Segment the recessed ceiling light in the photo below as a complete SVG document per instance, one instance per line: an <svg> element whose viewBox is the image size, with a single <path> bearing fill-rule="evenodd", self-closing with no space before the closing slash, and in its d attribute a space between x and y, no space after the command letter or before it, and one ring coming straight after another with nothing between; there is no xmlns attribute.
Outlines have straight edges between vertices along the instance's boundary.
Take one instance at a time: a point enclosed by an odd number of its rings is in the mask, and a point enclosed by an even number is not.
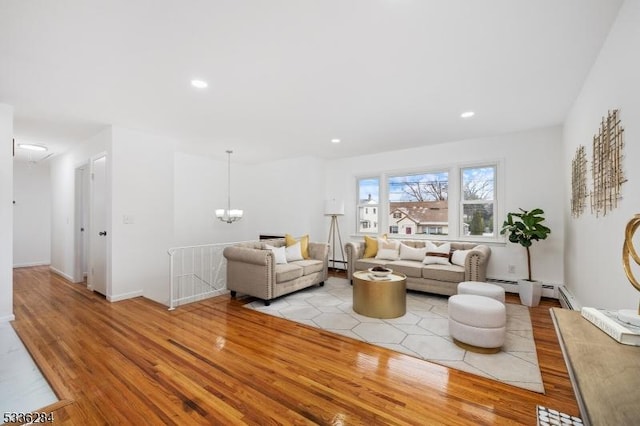
<svg viewBox="0 0 640 426"><path fill-rule="evenodd" d="M466 111L468 112L464 112L460 115L461 117L462 118L469 118L474 116L476 114L472 111Z"/></svg>
<svg viewBox="0 0 640 426"><path fill-rule="evenodd" d="M18 148L34 151L46 151L48 150L47 147L41 145L31 144L18 144Z"/></svg>
<svg viewBox="0 0 640 426"><path fill-rule="evenodd" d="M336 138L332 139L331 138L331 142L335 144L337 144L341 142L341 140Z"/></svg>
<svg viewBox="0 0 640 426"><path fill-rule="evenodd" d="M191 83L192 86L197 87L195 88L203 89L208 87L208 83L202 80L192 80Z"/></svg>

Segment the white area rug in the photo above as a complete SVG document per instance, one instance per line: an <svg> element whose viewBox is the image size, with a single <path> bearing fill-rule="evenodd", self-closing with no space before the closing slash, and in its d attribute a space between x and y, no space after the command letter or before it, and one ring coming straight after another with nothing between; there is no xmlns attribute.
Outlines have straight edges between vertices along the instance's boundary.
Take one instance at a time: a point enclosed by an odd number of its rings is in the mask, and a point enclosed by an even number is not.
<svg viewBox="0 0 640 426"><path fill-rule="evenodd" d="M404 316L393 319L376 319L356 314L352 308L352 288L347 279L333 278L328 279L324 287L313 287L279 298L266 307L262 301L256 301L244 306L258 311L329 331L453 368L544 394L544 389L538 362L528 308L521 305L507 304L507 336L502 351L496 354L478 354L464 350L453 343L448 331L447 298L411 291L407 295L407 312Z"/></svg>

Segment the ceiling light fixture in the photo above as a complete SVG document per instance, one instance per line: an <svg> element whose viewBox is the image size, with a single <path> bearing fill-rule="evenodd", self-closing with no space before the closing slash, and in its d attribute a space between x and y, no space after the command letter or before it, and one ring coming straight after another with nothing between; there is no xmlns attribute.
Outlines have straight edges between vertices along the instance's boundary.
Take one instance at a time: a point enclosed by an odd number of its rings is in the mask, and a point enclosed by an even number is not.
<svg viewBox="0 0 640 426"><path fill-rule="evenodd" d="M191 85L199 89L203 89L208 87L208 83L202 80L192 80L191 83Z"/></svg>
<svg viewBox="0 0 640 426"><path fill-rule="evenodd" d="M474 116L475 114L475 112L471 111L466 111L468 112L463 112L461 115L460 114L461 118L470 118Z"/></svg>
<svg viewBox="0 0 640 426"><path fill-rule="evenodd" d="M231 185L230 183L231 179L230 164L230 156L233 151L227 149L226 153L228 154L228 202L227 209L216 209L215 214L218 219L222 221L230 224L237 221L241 219L243 215L243 210L237 209L231 209L230 192Z"/></svg>
<svg viewBox="0 0 640 426"><path fill-rule="evenodd" d="M22 149L34 151L46 151L49 149L48 148L42 145L30 144L18 144L17 146Z"/></svg>
<svg viewBox="0 0 640 426"><path fill-rule="evenodd" d="M341 140L336 138L332 139L331 138L331 142L335 144L337 144L341 142Z"/></svg>

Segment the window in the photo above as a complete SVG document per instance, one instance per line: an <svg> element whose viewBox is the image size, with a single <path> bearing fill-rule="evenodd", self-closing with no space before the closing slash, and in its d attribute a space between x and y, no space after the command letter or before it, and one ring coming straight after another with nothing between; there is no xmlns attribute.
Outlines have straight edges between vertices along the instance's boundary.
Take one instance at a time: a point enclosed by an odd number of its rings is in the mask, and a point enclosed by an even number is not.
<svg viewBox="0 0 640 426"><path fill-rule="evenodd" d="M389 211L393 212L390 219L403 219L398 222L412 222L412 227L405 227L405 234L414 234L413 225L415 223L415 234L428 234L431 228L437 227L441 230L440 235L448 235L448 190L449 184L448 180L449 172L444 171L396 176L388 177L388 195ZM390 227L390 233L398 233L398 227Z"/></svg>
<svg viewBox="0 0 640 426"><path fill-rule="evenodd" d="M462 186L461 197L462 235L492 237L496 235L495 231L496 205L495 201L496 173L496 166L469 167L461 169L461 178Z"/></svg>
<svg viewBox="0 0 640 426"><path fill-rule="evenodd" d="M377 214L379 202L380 182L380 178L364 178L358 180L357 184L358 186L358 232L371 233L378 233L378 216Z"/></svg>
<svg viewBox="0 0 640 426"><path fill-rule="evenodd" d="M499 179L502 162L456 165L439 169L397 172L392 174L381 173L377 176L357 179L357 233L376 234L387 231L390 236L412 235L416 237L435 238L446 240L467 237L468 240L488 239L497 239L499 218L497 213L499 196L501 192Z"/></svg>

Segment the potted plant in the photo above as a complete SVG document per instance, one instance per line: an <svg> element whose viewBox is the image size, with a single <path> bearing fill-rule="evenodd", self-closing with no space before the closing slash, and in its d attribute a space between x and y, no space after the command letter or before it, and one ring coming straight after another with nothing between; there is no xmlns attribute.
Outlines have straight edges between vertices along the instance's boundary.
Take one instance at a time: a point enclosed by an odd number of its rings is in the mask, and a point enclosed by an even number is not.
<svg viewBox="0 0 640 426"><path fill-rule="evenodd" d="M503 235L508 233L509 242L521 244L526 250L527 256L528 279L518 281L520 298L522 303L527 306L537 306L541 297L542 283L532 280L530 248L534 241L544 240L551 233L550 229L541 223L546 219L542 216L544 213L542 209L537 208L530 211L520 209L519 213L509 212L506 219L499 234Z"/></svg>

